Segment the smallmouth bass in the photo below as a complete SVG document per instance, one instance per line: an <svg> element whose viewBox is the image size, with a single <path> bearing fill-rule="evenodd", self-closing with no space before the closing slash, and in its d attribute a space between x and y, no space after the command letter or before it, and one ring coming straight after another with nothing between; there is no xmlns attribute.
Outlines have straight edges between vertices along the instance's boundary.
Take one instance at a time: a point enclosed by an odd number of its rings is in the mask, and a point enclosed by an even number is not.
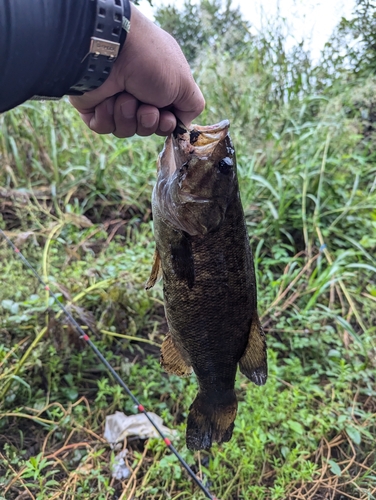
<svg viewBox="0 0 376 500"><path fill-rule="evenodd" d="M146 285L147 289L151 288L159 278L163 277L164 304L169 331L161 347L161 364L168 373L185 376L196 373L200 391L190 408L187 422L186 443L190 450L208 450L214 442L222 443L230 440L237 411L237 400L234 387L238 363L241 372L257 385L265 384L267 377L267 361L265 337L258 317L256 285L253 260L241 202L237 177L235 151L228 132L230 122L226 120L211 126L194 125L188 130L180 124L167 140L158 160L157 182L153 191L152 206L156 247L151 275Z"/></svg>

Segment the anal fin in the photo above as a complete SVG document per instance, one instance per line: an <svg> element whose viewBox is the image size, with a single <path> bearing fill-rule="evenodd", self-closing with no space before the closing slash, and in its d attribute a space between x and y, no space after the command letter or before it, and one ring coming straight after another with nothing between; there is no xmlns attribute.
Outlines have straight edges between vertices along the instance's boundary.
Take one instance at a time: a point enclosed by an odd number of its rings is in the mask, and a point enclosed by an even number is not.
<svg viewBox="0 0 376 500"><path fill-rule="evenodd" d="M164 369L168 373L177 375L181 377L185 377L189 376L192 372L192 368L187 360L185 360L183 356L175 344L170 333L168 333L164 340L162 344L160 362Z"/></svg>
<svg viewBox="0 0 376 500"><path fill-rule="evenodd" d="M240 371L248 378L257 385L265 385L267 378L267 357L265 335L256 311L255 310L253 317L249 336L247 346L243 355L239 362Z"/></svg>
<svg viewBox="0 0 376 500"><path fill-rule="evenodd" d="M162 270L161 259L158 250L156 249L154 253L153 262L152 268L150 276L145 285L145 289L148 290L154 286L156 282L160 280L162 277Z"/></svg>

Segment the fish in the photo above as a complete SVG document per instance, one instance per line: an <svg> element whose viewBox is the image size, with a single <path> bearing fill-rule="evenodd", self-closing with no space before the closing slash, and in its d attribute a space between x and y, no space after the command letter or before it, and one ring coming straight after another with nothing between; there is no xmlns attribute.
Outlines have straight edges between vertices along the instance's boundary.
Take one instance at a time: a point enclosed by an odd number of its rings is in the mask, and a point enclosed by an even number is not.
<svg viewBox="0 0 376 500"><path fill-rule="evenodd" d="M187 378L193 371L197 378L199 391L189 410L186 433L186 443L189 450L208 450L216 442L220 444L231 440L238 404L234 387L237 369L258 386L265 385L267 378L267 353L265 335L258 316L256 282L253 258L239 191L235 150L229 134L230 121L224 120L216 124L207 126L193 125L188 129L180 122L172 135L167 137L163 150L158 158L157 177L152 196L152 211L156 246L151 273L144 288L149 289L162 277L165 312L169 330L162 344L160 362L167 373Z"/></svg>

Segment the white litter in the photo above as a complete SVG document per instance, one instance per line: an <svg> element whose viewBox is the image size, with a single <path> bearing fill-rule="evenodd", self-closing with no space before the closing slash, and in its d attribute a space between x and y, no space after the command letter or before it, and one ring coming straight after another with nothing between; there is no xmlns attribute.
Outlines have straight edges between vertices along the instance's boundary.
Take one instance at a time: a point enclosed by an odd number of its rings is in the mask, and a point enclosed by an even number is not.
<svg viewBox="0 0 376 500"><path fill-rule="evenodd" d="M118 480L120 480L127 479L131 474L131 470L127 467L125 462L125 458L128 452L128 450L126 449L117 454L111 466L112 477Z"/></svg>
<svg viewBox="0 0 376 500"><path fill-rule="evenodd" d="M144 439L148 438L159 437L158 433L143 413L128 416L121 412L117 411L112 415L106 417L104 436L105 440L110 444L112 449L117 450L122 445L116 444L124 441L127 436L135 436ZM119 480L126 479L131 475L131 471L126 465L125 460L128 450L126 449L118 453L115 457L111 467L112 477ZM163 421L161 417L149 411L148 414L164 434L172 436L177 431L173 431L163 425Z"/></svg>
<svg viewBox="0 0 376 500"><path fill-rule="evenodd" d="M115 444L125 440L124 439L129 436L136 436L143 439L158 437L160 436L147 418L145 414L141 413L128 416L121 412L117 411L115 414L107 416L105 426L104 437L108 443L110 443L114 449ZM165 426L164 427L162 418L152 412L148 412L148 414L163 433L172 436L176 433Z"/></svg>

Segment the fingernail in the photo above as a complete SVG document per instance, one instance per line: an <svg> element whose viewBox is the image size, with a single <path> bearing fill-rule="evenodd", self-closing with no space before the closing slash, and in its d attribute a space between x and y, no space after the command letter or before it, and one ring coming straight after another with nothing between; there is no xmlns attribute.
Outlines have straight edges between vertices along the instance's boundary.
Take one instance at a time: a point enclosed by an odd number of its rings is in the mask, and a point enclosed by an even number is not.
<svg viewBox="0 0 376 500"><path fill-rule="evenodd" d="M121 111L125 119L132 119L135 117L136 113L136 101L133 99L129 99L129 100L124 102L121 106Z"/></svg>
<svg viewBox="0 0 376 500"><path fill-rule="evenodd" d="M141 125L145 128L151 128L155 125L157 120L157 116L153 113L149 113L151 114L147 114L141 115L141 120L140 118Z"/></svg>

